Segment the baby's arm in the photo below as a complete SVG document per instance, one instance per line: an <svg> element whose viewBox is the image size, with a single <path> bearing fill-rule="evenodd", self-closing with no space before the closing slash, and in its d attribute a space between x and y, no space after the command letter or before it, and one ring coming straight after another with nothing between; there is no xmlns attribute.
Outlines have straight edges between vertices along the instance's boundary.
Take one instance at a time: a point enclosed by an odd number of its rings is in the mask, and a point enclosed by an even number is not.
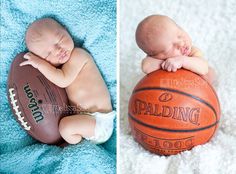
<svg viewBox="0 0 236 174"><path fill-rule="evenodd" d="M84 50L79 48L75 48L71 54L71 58L63 65L62 69L59 69L51 65L51 64L35 55L31 54L31 58L27 60L33 62L31 63L27 63L30 64L36 68L50 81L56 85L62 88L64 88L70 85L74 80L82 69L91 58L89 54Z"/></svg>
<svg viewBox="0 0 236 174"><path fill-rule="evenodd" d="M166 61L162 63L161 67L166 70L175 72L178 69L182 67L183 68L191 71L196 73L200 75L204 75L208 73L208 64L206 60L202 58L203 56L202 52L198 49L194 47L193 46L191 54L188 56L182 56L172 57L165 60Z"/></svg>
<svg viewBox="0 0 236 174"><path fill-rule="evenodd" d="M161 63L162 65L163 60L156 59L148 56L142 60L142 71L147 74L157 70L161 68Z"/></svg>
<svg viewBox="0 0 236 174"><path fill-rule="evenodd" d="M208 72L208 65L207 61L201 58L195 57L188 57L183 60L183 65L182 67L186 69L196 73L200 75L206 75Z"/></svg>
<svg viewBox="0 0 236 174"><path fill-rule="evenodd" d="M201 50L195 47L192 47L192 51L190 55L188 56L190 57L185 58L183 62L183 68L187 69L196 73L200 75L206 75L208 72L208 62L204 59L203 58L203 53L200 51Z"/></svg>

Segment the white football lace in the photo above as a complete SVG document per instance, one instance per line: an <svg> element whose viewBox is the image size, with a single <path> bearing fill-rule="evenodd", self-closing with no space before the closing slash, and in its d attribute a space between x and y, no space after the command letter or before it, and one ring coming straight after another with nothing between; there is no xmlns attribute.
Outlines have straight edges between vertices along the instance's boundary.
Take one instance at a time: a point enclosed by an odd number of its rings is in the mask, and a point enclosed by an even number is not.
<svg viewBox="0 0 236 174"><path fill-rule="evenodd" d="M31 128L32 127L27 125L29 124L25 121L24 122L24 118L21 114L22 112L18 110L19 106L17 106L17 100L14 98L16 94L14 92L14 88L9 88L9 96L11 100L11 103L15 112L16 116L17 114L18 119L23 127L24 127L25 130L29 131Z"/></svg>

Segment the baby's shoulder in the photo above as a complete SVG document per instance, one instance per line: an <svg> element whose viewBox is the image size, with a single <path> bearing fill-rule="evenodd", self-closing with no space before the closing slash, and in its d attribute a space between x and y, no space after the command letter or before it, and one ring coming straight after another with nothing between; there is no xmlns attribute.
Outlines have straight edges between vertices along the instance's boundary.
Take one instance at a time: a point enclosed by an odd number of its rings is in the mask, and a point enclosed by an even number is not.
<svg viewBox="0 0 236 174"><path fill-rule="evenodd" d="M76 59L81 58L88 58L86 59L91 58L91 55L85 50L81 48L75 47L77 48L74 48L71 54L71 58L78 58Z"/></svg>
<svg viewBox="0 0 236 174"><path fill-rule="evenodd" d="M190 55L188 56L193 57L203 57L203 55L202 51L198 48L194 46L192 46Z"/></svg>
<svg viewBox="0 0 236 174"><path fill-rule="evenodd" d="M88 62L88 60L92 60L92 58L89 53L85 50L81 48L74 48L71 53L70 58L64 65L77 65L82 63L83 64L84 62Z"/></svg>

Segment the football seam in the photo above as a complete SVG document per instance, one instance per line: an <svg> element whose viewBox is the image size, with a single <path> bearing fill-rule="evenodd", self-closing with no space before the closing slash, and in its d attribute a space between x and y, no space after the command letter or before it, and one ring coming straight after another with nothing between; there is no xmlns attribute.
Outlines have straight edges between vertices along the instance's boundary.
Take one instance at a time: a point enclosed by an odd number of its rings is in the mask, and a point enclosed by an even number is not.
<svg viewBox="0 0 236 174"><path fill-rule="evenodd" d="M18 102L16 98L15 97L16 95L14 91L16 90L12 87L11 88L10 87L8 91L9 93L9 97L11 101L10 104L11 102L12 107L15 112L16 116L17 114L17 119L21 124L24 129L28 131L31 129L31 126L29 126L27 121L25 121L23 116L21 114L23 113L19 110L19 106L17 104Z"/></svg>

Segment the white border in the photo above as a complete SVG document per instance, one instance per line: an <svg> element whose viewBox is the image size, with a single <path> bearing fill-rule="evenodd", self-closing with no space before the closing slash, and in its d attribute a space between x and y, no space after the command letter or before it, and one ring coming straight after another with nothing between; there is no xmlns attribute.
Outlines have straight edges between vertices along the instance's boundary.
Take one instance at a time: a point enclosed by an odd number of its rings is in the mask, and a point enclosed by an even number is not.
<svg viewBox="0 0 236 174"><path fill-rule="evenodd" d="M117 174L120 173L120 139L119 140L120 136L120 0L116 0L116 35L116 52L117 50L116 59L116 69L117 87L117 122L117 130L116 128L117 134L116 138L117 140L117 148L116 153L117 151L116 158L116 168Z"/></svg>

